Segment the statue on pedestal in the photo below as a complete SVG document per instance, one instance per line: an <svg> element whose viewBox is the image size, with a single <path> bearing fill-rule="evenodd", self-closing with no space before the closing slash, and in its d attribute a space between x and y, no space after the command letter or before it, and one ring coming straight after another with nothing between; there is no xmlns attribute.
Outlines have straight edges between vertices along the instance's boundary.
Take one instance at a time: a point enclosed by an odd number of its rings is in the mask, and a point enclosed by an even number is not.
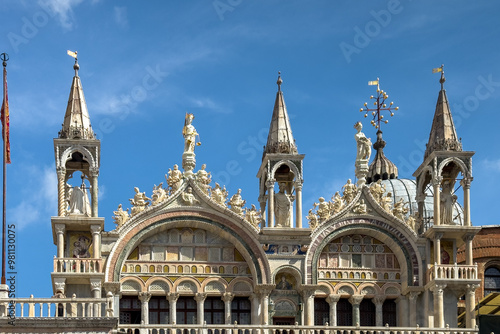
<svg viewBox="0 0 500 334"><path fill-rule="evenodd" d="M279 192L274 195L274 212L276 220L276 227L291 227L290 214L291 200L289 195L285 193L286 184L282 182L279 185Z"/></svg>
<svg viewBox="0 0 500 334"><path fill-rule="evenodd" d="M362 122L357 122L353 127L358 131L355 135L355 139L357 143L357 154L355 164L355 174L358 179L357 185L360 186L366 183L366 176L369 170L368 162L370 158L371 152L371 140L365 136L363 132L361 132L362 128Z"/></svg>
<svg viewBox="0 0 500 334"><path fill-rule="evenodd" d="M182 183L182 172L178 169L178 165L176 163L173 167L173 170L169 168L168 174L165 175L166 180L168 185L171 189L171 194L176 192L178 190Z"/></svg>

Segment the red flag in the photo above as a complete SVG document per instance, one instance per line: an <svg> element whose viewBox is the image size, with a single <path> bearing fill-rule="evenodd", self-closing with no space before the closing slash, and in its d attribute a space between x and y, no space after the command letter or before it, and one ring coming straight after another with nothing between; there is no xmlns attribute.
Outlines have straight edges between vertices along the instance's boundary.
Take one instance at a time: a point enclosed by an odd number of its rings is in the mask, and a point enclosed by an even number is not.
<svg viewBox="0 0 500 334"><path fill-rule="evenodd" d="M10 150L10 137L9 133L10 129L9 108L8 104L7 81L6 77L7 73L5 66L4 68L3 79L4 93L4 97L1 109L1 119L3 128L2 136L4 140L5 150L5 161L8 165L11 163Z"/></svg>

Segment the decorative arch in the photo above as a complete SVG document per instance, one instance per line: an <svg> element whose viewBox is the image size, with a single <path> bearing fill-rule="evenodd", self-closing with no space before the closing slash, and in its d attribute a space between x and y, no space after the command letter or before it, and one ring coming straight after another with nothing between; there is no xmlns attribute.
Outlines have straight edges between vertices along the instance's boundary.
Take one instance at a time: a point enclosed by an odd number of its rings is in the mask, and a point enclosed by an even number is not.
<svg viewBox="0 0 500 334"><path fill-rule="evenodd" d="M375 293L373 294L380 294L381 292L381 288L376 284L372 282L365 282L367 283L363 283L358 286L357 290L359 294L363 294L363 290L366 288L371 288L373 289Z"/></svg>
<svg viewBox="0 0 500 334"><path fill-rule="evenodd" d="M277 169L283 165L287 165L295 176L296 178L301 176L299 169L297 167L292 161L288 160L282 160L273 166L273 167L271 171L271 175L273 178L275 174L277 170Z"/></svg>
<svg viewBox="0 0 500 334"><path fill-rule="evenodd" d="M146 282L145 285L145 290L152 292L154 291L150 288L155 285L162 285L167 287L167 290L163 289L164 293L168 293L172 291L173 291L173 286L171 281L164 277L151 276Z"/></svg>
<svg viewBox="0 0 500 334"><path fill-rule="evenodd" d="M317 265L321 251L329 242L344 235L360 233L374 237L384 242L394 253L401 267L402 276L402 282L406 281L406 285L411 286L420 285L422 281L422 260L415 244L403 233L402 229L396 227L391 224L374 219L362 219L354 218L336 222L328 226L318 234L309 247L306 257L306 266L308 275L307 280L313 284L317 284L318 278L318 272Z"/></svg>
<svg viewBox="0 0 500 334"><path fill-rule="evenodd" d="M243 277L238 277L230 282L226 290L227 291L237 294L246 293L253 293L254 289L253 287L253 283L249 278ZM249 290L240 290L243 286L247 286Z"/></svg>
<svg viewBox="0 0 500 334"><path fill-rule="evenodd" d="M215 283L221 286L222 287L222 291L218 291L223 293L227 291L228 286L227 281L219 277L212 277L214 278L209 278L203 281L201 285L201 291L210 293L212 291L207 291L207 286L208 286Z"/></svg>
<svg viewBox="0 0 500 334"><path fill-rule="evenodd" d="M439 164L437 172L440 177L444 167L448 165L451 162L455 163L459 168L459 169L464 176L465 177L470 177L468 168L467 167L464 162L456 157L450 157L445 159Z"/></svg>
<svg viewBox="0 0 500 334"><path fill-rule="evenodd" d="M303 280L303 276L299 269L293 266L289 265L282 265L275 269L272 275L272 282L275 284L279 283L276 280L276 279L278 275L286 273L292 275L296 281L297 285L298 285L306 283Z"/></svg>
<svg viewBox="0 0 500 334"><path fill-rule="evenodd" d="M73 153L78 152L82 154L83 155L83 159L87 161L89 163L89 167L97 167L97 165L92 154L88 149L83 146L79 145L75 145L77 146L72 146L68 148L61 154L60 159L61 167L65 167L68 160L70 160Z"/></svg>
<svg viewBox="0 0 500 334"><path fill-rule="evenodd" d="M334 287L334 293L343 295L345 294L352 295L356 293L357 289L355 285L351 283L347 282L343 282L338 284ZM347 293L343 293L342 289L347 289L350 291Z"/></svg>
<svg viewBox="0 0 500 334"><path fill-rule="evenodd" d="M146 291L146 287L144 281L136 277L132 276L128 277L124 277L120 282L120 286L123 287L123 285L129 282L133 283L131 284L136 284L139 286L139 290L135 292L137 292L137 293ZM124 293L131 292L133 293L135 291L129 290L123 292L126 292Z"/></svg>

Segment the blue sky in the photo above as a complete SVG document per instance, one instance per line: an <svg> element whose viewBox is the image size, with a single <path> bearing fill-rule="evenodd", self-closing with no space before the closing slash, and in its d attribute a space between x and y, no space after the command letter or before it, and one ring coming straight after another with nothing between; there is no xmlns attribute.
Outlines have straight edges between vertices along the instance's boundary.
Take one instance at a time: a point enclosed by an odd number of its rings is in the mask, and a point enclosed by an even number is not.
<svg viewBox="0 0 500 334"><path fill-rule="evenodd" d="M439 75L431 73L432 68L445 64L446 87L457 129L465 150L474 150L474 180L471 191L473 225L497 224L493 211L500 174L500 151L495 147L493 126L500 123L499 107L500 85L498 3L491 1L264 1L232 0L168 2L53 0L27 1L5 0L0 3L1 18L0 51L9 53L8 74L11 127L12 164L8 168L8 223L16 223L18 254L17 296L51 296L50 272L56 249L52 242L50 217L57 214L56 176L52 140L61 128L73 75L73 60L65 50L78 50L81 78L93 127L101 140L101 158L99 215L105 218L106 231L113 229L112 212L121 203L128 207L136 185L150 196L153 185L165 181L164 174L175 164L180 164L183 147L182 130L185 112L195 113L194 122L203 144L196 149L198 168L204 162L216 181L225 184L232 195L240 188L247 203L257 204L258 190L257 174L275 99L277 72L281 71L285 98L299 152L305 153L304 212L321 196L329 198L350 178L354 178L355 145L353 124L363 118L359 110L375 89L366 83L380 76L381 86L400 109L383 129L387 155L400 169L400 178L409 178L422 161L440 86ZM364 119L364 132L374 140L376 130Z"/></svg>

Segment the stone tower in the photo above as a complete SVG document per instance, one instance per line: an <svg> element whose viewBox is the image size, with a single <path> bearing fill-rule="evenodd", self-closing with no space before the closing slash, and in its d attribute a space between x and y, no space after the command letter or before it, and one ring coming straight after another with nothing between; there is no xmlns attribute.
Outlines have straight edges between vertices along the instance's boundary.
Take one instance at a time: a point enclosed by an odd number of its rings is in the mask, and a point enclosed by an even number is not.
<svg viewBox="0 0 500 334"><path fill-rule="evenodd" d="M54 259L54 271L52 275L53 289L55 294L70 296L101 298L101 284L103 280L101 250L101 232L104 226L104 218L98 218L98 179L100 163L100 142L96 137L92 129L80 78L78 74L79 67L76 57L74 67L75 73L72 83L66 111L62 128L54 142L55 157L58 183L58 216L51 218L54 242L57 246L57 254ZM90 192L90 201L88 196Z"/></svg>
<svg viewBox="0 0 500 334"><path fill-rule="evenodd" d="M262 216L266 217L267 227L277 227L292 228L294 219L296 228L302 228L302 207L303 161L305 155L299 154L293 136L281 86L282 82L280 74L277 81L278 87L267 142L263 154L262 162L257 175L260 181L259 192L259 200ZM277 182L278 188L276 194L274 189ZM295 220L293 209L295 205Z"/></svg>

